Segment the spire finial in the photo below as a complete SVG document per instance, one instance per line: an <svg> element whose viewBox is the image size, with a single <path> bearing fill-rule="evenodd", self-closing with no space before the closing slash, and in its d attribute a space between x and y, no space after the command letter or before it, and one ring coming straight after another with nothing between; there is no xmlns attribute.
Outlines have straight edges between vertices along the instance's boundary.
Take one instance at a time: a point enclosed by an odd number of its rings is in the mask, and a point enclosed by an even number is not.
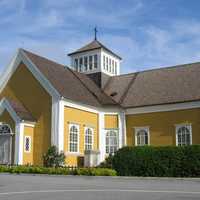
<svg viewBox="0 0 200 200"><path fill-rule="evenodd" d="M98 33L96 25L94 29L95 37L94 39L97 40L97 31Z"/></svg>

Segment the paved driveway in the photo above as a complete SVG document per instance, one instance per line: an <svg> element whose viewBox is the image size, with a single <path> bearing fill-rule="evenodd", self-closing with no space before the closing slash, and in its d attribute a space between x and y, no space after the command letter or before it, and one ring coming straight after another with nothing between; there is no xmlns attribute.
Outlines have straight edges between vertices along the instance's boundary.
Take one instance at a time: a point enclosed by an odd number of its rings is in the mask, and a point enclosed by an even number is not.
<svg viewBox="0 0 200 200"><path fill-rule="evenodd" d="M0 174L0 200L72 200L109 200L146 200L183 200L200 200L200 179L195 180L190 179L186 180L166 179L160 179L162 180L154 179L118 178L106 177L86 177L60 176L18 175L12 175Z"/></svg>

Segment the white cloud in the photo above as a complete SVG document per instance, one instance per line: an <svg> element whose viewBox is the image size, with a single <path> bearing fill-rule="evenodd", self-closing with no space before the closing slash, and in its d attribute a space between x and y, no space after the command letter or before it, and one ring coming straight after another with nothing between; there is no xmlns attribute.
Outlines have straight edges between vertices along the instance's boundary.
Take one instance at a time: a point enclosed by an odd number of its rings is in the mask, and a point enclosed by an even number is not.
<svg viewBox="0 0 200 200"><path fill-rule="evenodd" d="M0 67L6 64L16 48L21 46L53 59L59 62L68 64L67 53L72 51L80 47L92 39L92 29L95 25L99 26L99 37L105 44L123 57L122 72L129 72L147 69L154 67L173 65L183 63L198 61L200 60L200 41L199 37L200 27L200 23L194 19L180 20L174 20L167 26L160 26L155 23L140 23L140 15L144 14L147 7L142 0L129 1L129 4L124 3L123 6L118 5L118 0L115 5L107 3L104 1L64 0L60 1L50 0L43 0L40 4L40 8L34 13L29 14L27 10L26 0L0 0L0 7L5 6L6 9L21 8L21 11L17 9L13 14L6 15L0 20L0 24L4 23L12 24L9 34L13 31L13 35L11 35L5 40L0 38ZM87 33L90 28L91 33Z"/></svg>

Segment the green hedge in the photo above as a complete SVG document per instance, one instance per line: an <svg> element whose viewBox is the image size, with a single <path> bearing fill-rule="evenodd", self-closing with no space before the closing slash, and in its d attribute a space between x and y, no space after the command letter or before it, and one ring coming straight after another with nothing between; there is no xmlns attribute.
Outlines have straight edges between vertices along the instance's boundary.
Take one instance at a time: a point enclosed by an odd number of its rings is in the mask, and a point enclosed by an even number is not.
<svg viewBox="0 0 200 200"><path fill-rule="evenodd" d="M0 165L0 173L6 172L7 173L16 173L21 174L19 173L36 174L48 174L67 175L79 175L96 176L116 176L116 171L111 169L101 168L70 168L66 167L58 168L51 168L32 166L6 166Z"/></svg>
<svg viewBox="0 0 200 200"><path fill-rule="evenodd" d="M144 176L167 177L200 177L200 145L192 145L194 146L174 147L173 146L167 147L153 147L149 146L139 147L125 147L119 150L114 156L112 160L112 167L116 170L118 175L125 176Z"/></svg>

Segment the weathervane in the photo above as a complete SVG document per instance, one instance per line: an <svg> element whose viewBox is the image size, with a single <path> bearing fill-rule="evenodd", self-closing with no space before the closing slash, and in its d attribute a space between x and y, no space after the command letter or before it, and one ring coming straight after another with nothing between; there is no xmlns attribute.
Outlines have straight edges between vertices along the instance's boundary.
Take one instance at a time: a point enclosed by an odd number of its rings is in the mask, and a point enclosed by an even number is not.
<svg viewBox="0 0 200 200"><path fill-rule="evenodd" d="M95 36L95 40L97 40L97 31L98 33L96 25L94 29Z"/></svg>

